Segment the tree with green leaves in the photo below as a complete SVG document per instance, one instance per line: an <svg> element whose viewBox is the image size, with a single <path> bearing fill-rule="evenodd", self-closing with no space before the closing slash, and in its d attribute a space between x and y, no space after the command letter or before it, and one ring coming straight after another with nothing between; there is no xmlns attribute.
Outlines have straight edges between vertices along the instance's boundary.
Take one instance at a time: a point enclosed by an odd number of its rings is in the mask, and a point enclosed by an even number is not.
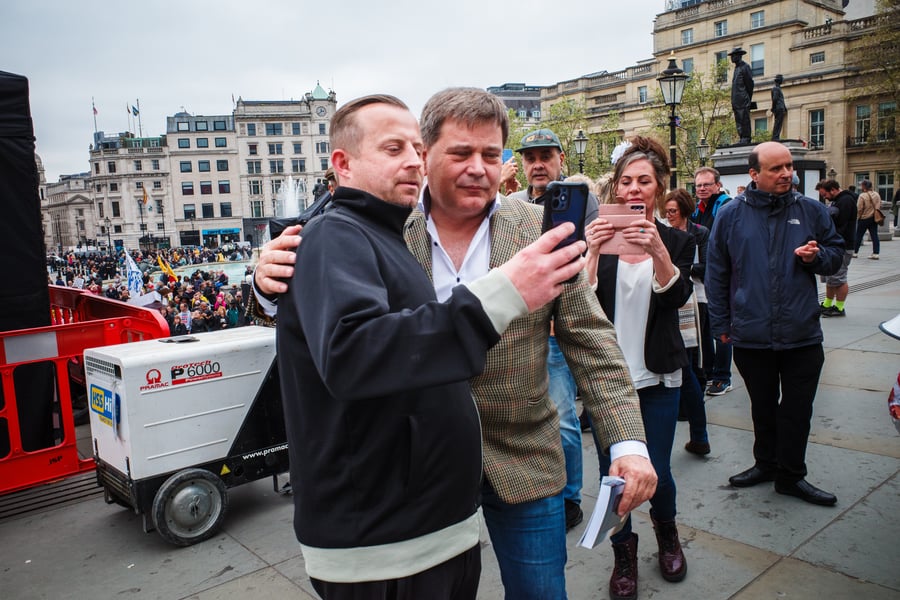
<svg viewBox="0 0 900 600"><path fill-rule="evenodd" d="M612 149L621 139L621 134L618 130L619 114L614 112L599 118L590 118L584 101L566 98L543 110L540 124L527 123L511 109L509 113L510 123L509 146L515 150L522 137L531 131L540 128L551 129L559 138L565 154L565 174L576 174L579 170L579 162L574 142L580 130L588 139L584 156L584 174L595 179L610 170L609 155ZM520 169L518 177L522 186L526 185L523 171Z"/></svg>
<svg viewBox="0 0 900 600"><path fill-rule="evenodd" d="M698 148L702 139L706 140L709 156L718 148L732 143L735 134L731 110L730 89L727 76L728 70L728 61L722 61L705 74L694 71L686 82L681 104L676 107L676 115L680 118L676 135L676 155L679 186L693 180L693 172L702 165ZM649 111L659 140L668 148L670 108L664 104L661 92L656 90L656 106Z"/></svg>
<svg viewBox="0 0 900 600"><path fill-rule="evenodd" d="M851 44L848 54L849 61L857 75L850 83L849 100L871 100L879 105L874 129L870 133L870 142L875 142L873 148L900 158L900 138L897 134L896 123L897 109L900 104L900 0L876 0L876 11L873 30L867 32Z"/></svg>

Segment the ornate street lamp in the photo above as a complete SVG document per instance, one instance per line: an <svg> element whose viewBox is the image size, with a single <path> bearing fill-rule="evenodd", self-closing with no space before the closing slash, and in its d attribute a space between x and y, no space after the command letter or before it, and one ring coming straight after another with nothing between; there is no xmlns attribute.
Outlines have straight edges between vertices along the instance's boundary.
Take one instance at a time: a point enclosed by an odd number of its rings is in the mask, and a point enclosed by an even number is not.
<svg viewBox="0 0 900 600"><path fill-rule="evenodd" d="M588 140L583 131L584 130L579 130L577 135L574 140L575 151L579 164L579 173L583 173L584 163L584 157Z"/></svg>
<svg viewBox="0 0 900 600"><path fill-rule="evenodd" d="M109 217L105 217L104 222L108 239L108 252L111 257L113 254L111 240L111 221Z"/></svg>
<svg viewBox="0 0 900 600"><path fill-rule="evenodd" d="M706 159L708 155L710 147L705 137L700 139L700 141L697 146L698 155L702 166L706 166Z"/></svg>
<svg viewBox="0 0 900 600"><path fill-rule="evenodd" d="M688 75L677 66L674 52L671 52L668 65L657 79L664 99L664 103L671 108L670 119L670 155L671 169L670 188L674 190L677 186L676 141L676 130L677 124L676 107L681 103L685 85Z"/></svg>

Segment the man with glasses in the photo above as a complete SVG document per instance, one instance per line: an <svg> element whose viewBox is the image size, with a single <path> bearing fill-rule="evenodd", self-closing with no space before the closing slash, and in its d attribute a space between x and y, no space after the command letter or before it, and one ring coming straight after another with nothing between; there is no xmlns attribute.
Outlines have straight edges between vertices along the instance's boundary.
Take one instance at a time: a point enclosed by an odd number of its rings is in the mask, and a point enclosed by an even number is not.
<svg viewBox="0 0 900 600"><path fill-rule="evenodd" d="M712 167L701 167L694 173L695 194L697 201L696 209L689 219L693 222L703 226L711 231L719 208L732 199L721 190L720 173ZM713 356L712 371L707 378L709 385L705 393L711 396L720 396L731 390L731 372L732 352L731 345L711 336L707 327L701 327L704 371L708 371L709 361L708 357ZM707 322L708 316L701 313L701 322Z"/></svg>

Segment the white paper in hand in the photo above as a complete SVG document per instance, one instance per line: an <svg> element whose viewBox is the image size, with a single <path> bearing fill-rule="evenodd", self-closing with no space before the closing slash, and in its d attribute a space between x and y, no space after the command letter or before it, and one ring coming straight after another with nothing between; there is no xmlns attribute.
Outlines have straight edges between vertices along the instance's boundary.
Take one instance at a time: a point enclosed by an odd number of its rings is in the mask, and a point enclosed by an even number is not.
<svg viewBox="0 0 900 600"><path fill-rule="evenodd" d="M624 488L625 480L619 477L611 476L605 476L601 479L599 496L587 525L578 545L589 549L593 548L605 539L606 535L614 533L623 525L626 517L621 517L616 513Z"/></svg>

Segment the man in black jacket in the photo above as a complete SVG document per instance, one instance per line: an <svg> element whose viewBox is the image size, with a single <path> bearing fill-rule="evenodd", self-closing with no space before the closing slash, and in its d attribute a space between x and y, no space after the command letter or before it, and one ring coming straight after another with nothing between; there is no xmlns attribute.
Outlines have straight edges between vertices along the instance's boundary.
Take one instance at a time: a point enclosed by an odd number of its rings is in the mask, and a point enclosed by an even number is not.
<svg viewBox="0 0 900 600"><path fill-rule="evenodd" d="M553 229L498 268L467 285L455 286L447 302L438 302L427 274L407 249L402 236L404 223L418 200L423 173L423 144L416 120L400 100L380 94L351 101L336 112L331 123L332 163L342 185L334 191L334 208L305 226L289 291L280 295L277 344L295 507L294 527L314 589L325 599L410 598L475 599L480 571L478 504L482 470L479 417L467 382L484 369L486 353L513 319L552 301L563 289L562 283L583 268L583 243L552 251L572 230L571 225Z"/></svg>
<svg viewBox="0 0 900 600"><path fill-rule="evenodd" d="M849 265L852 259L855 241L857 214L857 202L851 192L841 189L839 184L835 179L821 181L816 185L816 189L824 199L830 202L828 209L838 235L844 239L845 251L841 268L835 274L822 277L826 291L826 298L821 307L821 316L826 317L845 317L845 303L849 290L847 279Z"/></svg>

